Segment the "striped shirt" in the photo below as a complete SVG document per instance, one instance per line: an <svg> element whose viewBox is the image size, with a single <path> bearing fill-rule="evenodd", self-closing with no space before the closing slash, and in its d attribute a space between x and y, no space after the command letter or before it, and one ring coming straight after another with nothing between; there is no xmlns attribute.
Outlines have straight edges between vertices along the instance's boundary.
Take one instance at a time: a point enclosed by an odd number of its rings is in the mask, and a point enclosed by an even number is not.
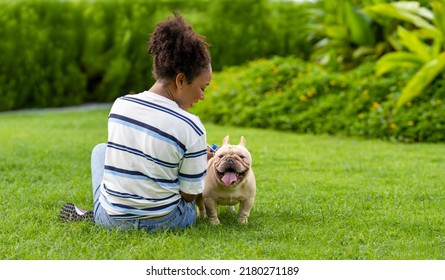
<svg viewBox="0 0 445 280"><path fill-rule="evenodd" d="M146 91L135 95L128 95L117 99L111 109L108 121L108 143L106 153L104 174L102 183L100 201L102 206L110 216L116 219L138 219L159 217L170 213L180 201L181 197L179 191L190 194L200 194L203 190L203 182L206 172L206 132L198 117L183 110L173 101L153 93Z"/></svg>

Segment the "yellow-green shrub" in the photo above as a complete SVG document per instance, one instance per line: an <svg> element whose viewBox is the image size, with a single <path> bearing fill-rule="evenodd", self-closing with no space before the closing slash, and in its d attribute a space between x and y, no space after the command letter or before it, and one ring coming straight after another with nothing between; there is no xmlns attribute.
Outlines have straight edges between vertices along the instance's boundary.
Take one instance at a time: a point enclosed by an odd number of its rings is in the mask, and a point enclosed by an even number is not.
<svg viewBox="0 0 445 280"><path fill-rule="evenodd" d="M243 66L233 67L215 74L204 101L196 105L193 110L202 120L222 124L261 127L305 133L324 134L336 134L391 139L408 142L417 141L425 141L436 142L445 140L445 106L442 102L445 98L445 84L442 79L437 79L423 96L397 112L393 114L394 102L409 77L409 73L401 72L385 77L378 78L374 75L375 63L366 63L348 73L329 73L314 65L293 57L275 57L274 59L253 61Z"/></svg>

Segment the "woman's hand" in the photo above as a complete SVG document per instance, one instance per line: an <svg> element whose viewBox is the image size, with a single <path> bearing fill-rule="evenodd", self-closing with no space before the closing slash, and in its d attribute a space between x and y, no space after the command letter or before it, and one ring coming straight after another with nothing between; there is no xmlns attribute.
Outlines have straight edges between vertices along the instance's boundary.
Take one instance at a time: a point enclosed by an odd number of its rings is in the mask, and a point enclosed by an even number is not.
<svg viewBox="0 0 445 280"><path fill-rule="evenodd" d="M215 144L212 144L212 146L208 145L207 146L207 161L211 159L214 155L216 151L219 147Z"/></svg>

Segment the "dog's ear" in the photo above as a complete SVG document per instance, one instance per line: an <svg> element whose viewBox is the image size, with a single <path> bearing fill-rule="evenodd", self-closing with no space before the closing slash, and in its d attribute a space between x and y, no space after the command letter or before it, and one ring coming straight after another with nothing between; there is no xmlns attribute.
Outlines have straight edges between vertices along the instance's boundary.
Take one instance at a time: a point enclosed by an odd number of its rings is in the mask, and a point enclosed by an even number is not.
<svg viewBox="0 0 445 280"><path fill-rule="evenodd" d="M229 143L229 135L228 135L226 136L225 136L223 140L222 145L228 145Z"/></svg>
<svg viewBox="0 0 445 280"><path fill-rule="evenodd" d="M242 135L240 141L239 145L245 147L246 147L246 141L244 137Z"/></svg>

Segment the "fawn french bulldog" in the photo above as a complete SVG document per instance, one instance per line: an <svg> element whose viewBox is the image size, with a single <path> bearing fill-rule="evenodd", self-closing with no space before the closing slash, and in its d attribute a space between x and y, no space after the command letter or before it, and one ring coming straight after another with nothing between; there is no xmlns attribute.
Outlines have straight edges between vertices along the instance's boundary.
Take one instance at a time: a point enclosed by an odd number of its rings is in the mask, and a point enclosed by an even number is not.
<svg viewBox="0 0 445 280"><path fill-rule="evenodd" d="M214 155L207 163L207 174L205 180L205 185L203 193L198 196L196 203L198 207L198 214L200 217L207 216L212 224L216 225L220 224L217 214L217 205L226 205L233 209L235 205L239 203L238 223L243 224L247 224L249 215L254 202L256 191L256 183L254 173L252 169L252 160L251 155L246 146L245 138L242 136L239 145L233 145L229 144L229 136L225 136L222 144L216 151Z"/></svg>

